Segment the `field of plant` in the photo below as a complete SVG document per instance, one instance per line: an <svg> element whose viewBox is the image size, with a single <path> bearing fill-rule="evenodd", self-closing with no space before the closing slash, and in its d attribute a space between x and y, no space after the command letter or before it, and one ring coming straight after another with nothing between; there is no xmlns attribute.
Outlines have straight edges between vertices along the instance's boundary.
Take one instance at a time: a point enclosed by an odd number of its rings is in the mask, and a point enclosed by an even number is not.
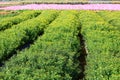
<svg viewBox="0 0 120 80"><path fill-rule="evenodd" d="M98 11L78 10L24 10L20 11L16 11L13 15L9 14L5 16L0 16L0 80L119 80L120 78L120 11Z"/></svg>
<svg viewBox="0 0 120 80"><path fill-rule="evenodd" d="M83 4L96 3L94 4L99 3L101 3L106 4L104 3L115 4L119 4L120 2L119 0L0 0L2 4L3 3L5 3L0 6L4 6L17 5L30 4L36 3L39 4L45 4L43 3L48 4Z"/></svg>
<svg viewBox="0 0 120 80"><path fill-rule="evenodd" d="M50 10L52 9L57 10L110 10L114 11L112 10L117 11L115 10L119 11L118 10L120 11L120 4L28 4L24 5L20 5L12 6L5 7L1 7L0 10L47 10L45 9Z"/></svg>

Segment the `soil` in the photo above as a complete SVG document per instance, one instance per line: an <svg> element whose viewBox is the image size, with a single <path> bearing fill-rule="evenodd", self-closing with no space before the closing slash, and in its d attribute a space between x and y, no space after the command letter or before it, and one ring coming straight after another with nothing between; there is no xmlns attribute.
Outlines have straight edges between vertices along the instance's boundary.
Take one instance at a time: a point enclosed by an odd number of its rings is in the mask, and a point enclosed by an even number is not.
<svg viewBox="0 0 120 80"><path fill-rule="evenodd" d="M1 11L0 10L0 15L5 15L10 13L11 12Z"/></svg>
<svg viewBox="0 0 120 80"><path fill-rule="evenodd" d="M79 80L86 80L85 77L85 68L87 64L86 61L87 53L86 44L85 46L85 41L82 34L80 32L78 35L80 40L81 50L80 49L80 54L79 58L78 58L80 63L81 71L79 78Z"/></svg>

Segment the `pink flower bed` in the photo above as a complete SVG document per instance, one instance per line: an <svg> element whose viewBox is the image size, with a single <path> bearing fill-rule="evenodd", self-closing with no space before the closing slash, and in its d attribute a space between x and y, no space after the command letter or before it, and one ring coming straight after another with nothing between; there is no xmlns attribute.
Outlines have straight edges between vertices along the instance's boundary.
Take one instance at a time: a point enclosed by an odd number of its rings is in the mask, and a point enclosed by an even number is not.
<svg viewBox="0 0 120 80"><path fill-rule="evenodd" d="M74 5L66 4L28 4L30 5L17 6L13 6L1 8L0 9L5 10L21 10L26 9L37 10L52 9L58 9L59 10L64 9L68 9L83 10L120 10L120 4L83 4L85 5L79 4Z"/></svg>

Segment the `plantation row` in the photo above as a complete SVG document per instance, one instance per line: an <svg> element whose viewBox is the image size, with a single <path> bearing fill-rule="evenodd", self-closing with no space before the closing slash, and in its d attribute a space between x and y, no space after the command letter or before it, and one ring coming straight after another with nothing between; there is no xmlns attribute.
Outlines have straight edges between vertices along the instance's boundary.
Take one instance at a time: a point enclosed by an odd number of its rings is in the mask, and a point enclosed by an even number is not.
<svg viewBox="0 0 120 80"><path fill-rule="evenodd" d="M43 33L44 28L46 28L49 23L54 20L54 19L57 15L58 11L43 11L39 16L33 19L30 19L26 21L19 23L21 24L16 25L9 29L7 29L4 31L0 33L0 61L4 60L7 56L12 55L15 51L15 50L24 44L28 42L34 41L35 39L38 35Z"/></svg>
<svg viewBox="0 0 120 80"><path fill-rule="evenodd" d="M13 17L9 17L1 20L0 23L0 31L3 30L4 30L11 27L12 26L17 24L21 22L35 17L39 15L40 13L40 11L24 11L24 12L18 15Z"/></svg>
<svg viewBox="0 0 120 80"><path fill-rule="evenodd" d="M5 18L9 17L13 17L21 13L23 11L0 11L0 21Z"/></svg>
<svg viewBox="0 0 120 80"><path fill-rule="evenodd" d="M79 27L79 21L76 15L77 15L77 12L75 11L62 11L59 15L49 26L45 31L43 36L39 37L37 40L30 48L20 52L17 56L13 57L6 63L6 67L3 67L1 72L3 80L13 80L11 79L18 80L35 80L39 79L44 80L50 80L48 79L55 80L61 80L59 79L66 80L77 79L80 72L79 63L77 59L78 56L76 55L80 55L78 52L78 51L80 47L79 41L77 38L78 31L77 27ZM46 23L41 23L39 19L40 24L38 25L41 25L45 27L47 27L48 26L44 26L51 21L52 21L58 13L58 11L43 11L38 19L42 18L42 21ZM17 26L14 28L21 27L23 30L23 27L21 26ZM29 30L28 26L26 30L29 32ZM34 28L36 27L37 29L37 26L34 26ZM33 28L30 30L34 30ZM41 17L45 16L44 17L44 18ZM34 32L33 34L35 34ZM51 19L52 17L52 20Z"/></svg>
<svg viewBox="0 0 120 80"><path fill-rule="evenodd" d="M120 11L113 11L115 12L107 11L101 11L97 13L99 14L99 15L104 18L104 20L111 24L112 25L116 27L118 27L116 28L120 30Z"/></svg>
<svg viewBox="0 0 120 80"><path fill-rule="evenodd" d="M85 70L86 75L86 79L89 80L119 80L120 78L120 63L119 65L120 59L119 60L120 54L120 32L116 26L113 26L108 23L109 22L104 21L102 17L101 17L95 13L91 11L81 11L79 17L81 19L82 29L81 33L82 33L85 39L88 50L87 62L86 71ZM109 18L104 18L107 19L111 19Z"/></svg>
<svg viewBox="0 0 120 80"><path fill-rule="evenodd" d="M1 67L0 68L0 80L79 80L81 76L79 74L83 73L82 66L79 64L82 64L79 60L81 54L83 54L82 50L83 46L81 41L78 34L82 34L84 38L86 47L85 47L88 51L87 60L87 64L85 68L85 76L86 80L119 80L120 76L120 72L119 68L120 66L119 62L120 62L119 56L120 50L120 42L119 13L118 15L116 14L120 12L115 12L101 11L96 13L92 11L86 11L64 10L62 11L58 10L45 10L41 11L24 11L21 13L13 17L7 18L2 19L0 22L0 26L2 31L0 31L0 63L3 62L6 64ZM24 46L28 43L34 43L35 44L31 44L29 48L24 48ZM20 51L21 46L23 49L21 50ZM12 56L9 60L8 56L9 57ZM6 26L1 26L1 25L5 25Z"/></svg>

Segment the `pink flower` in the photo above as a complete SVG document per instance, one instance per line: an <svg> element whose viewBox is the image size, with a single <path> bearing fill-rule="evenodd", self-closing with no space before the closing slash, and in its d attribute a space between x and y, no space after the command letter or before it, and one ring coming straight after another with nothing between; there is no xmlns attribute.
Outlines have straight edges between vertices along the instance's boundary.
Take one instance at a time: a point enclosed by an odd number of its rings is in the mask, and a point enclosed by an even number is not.
<svg viewBox="0 0 120 80"><path fill-rule="evenodd" d="M120 4L83 4L85 5L79 4L74 5L66 4L29 4L27 5L17 6L13 6L2 8L0 8L0 9L7 10L23 10L24 9L37 10L52 9L58 9L56 10L67 9L84 10L120 10Z"/></svg>

